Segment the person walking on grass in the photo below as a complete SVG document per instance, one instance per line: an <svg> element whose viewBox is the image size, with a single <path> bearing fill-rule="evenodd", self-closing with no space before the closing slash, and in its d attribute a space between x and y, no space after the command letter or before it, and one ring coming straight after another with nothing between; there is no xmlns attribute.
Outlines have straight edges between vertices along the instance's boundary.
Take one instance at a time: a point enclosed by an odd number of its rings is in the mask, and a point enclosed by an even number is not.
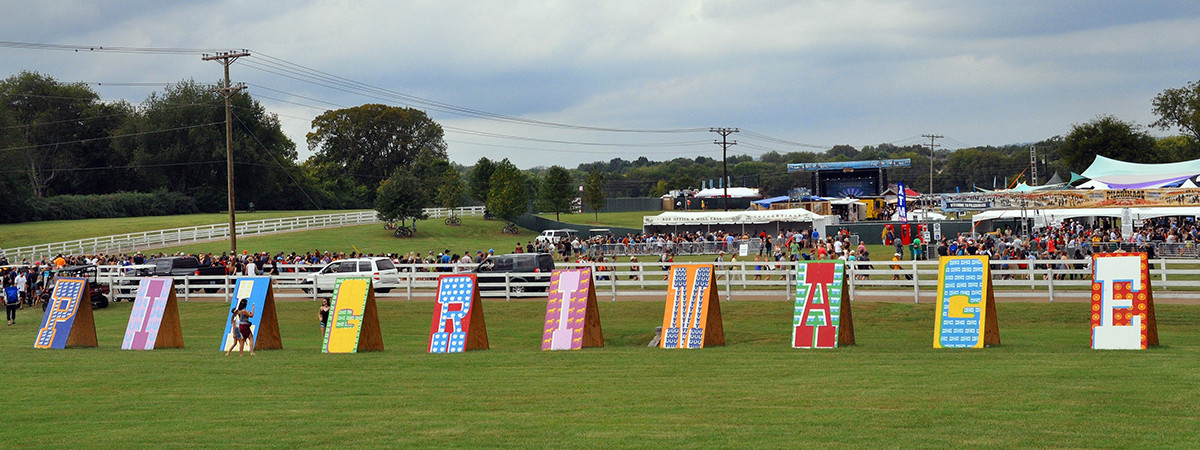
<svg viewBox="0 0 1200 450"><path fill-rule="evenodd" d="M250 319L254 316L254 306L248 312L246 309L247 303L247 299L241 299L238 304L231 312L233 314L231 321L234 327L235 339L235 344L239 349L239 355L242 355L245 346L249 345L250 355L255 355L253 338ZM233 345L227 351L226 356L232 354Z"/></svg>
<svg viewBox="0 0 1200 450"><path fill-rule="evenodd" d="M6 312L6 319L9 326L15 325L16 313L20 305L18 288L9 281L7 277L5 277L4 286L4 300Z"/></svg>

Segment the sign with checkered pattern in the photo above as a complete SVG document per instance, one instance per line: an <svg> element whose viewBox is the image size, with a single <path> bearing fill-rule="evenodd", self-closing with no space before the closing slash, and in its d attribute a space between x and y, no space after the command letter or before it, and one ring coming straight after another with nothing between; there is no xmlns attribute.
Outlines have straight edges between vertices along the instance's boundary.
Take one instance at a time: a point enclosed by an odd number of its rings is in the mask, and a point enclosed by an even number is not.
<svg viewBox="0 0 1200 450"><path fill-rule="evenodd" d="M661 348L678 348L697 349L705 346L724 345L724 337L719 300L713 264L684 264L671 266L668 272L669 282L662 329Z"/></svg>
<svg viewBox="0 0 1200 450"><path fill-rule="evenodd" d="M943 256L939 261L937 315L935 325L934 348L982 348L987 346L1000 344L993 289L990 277L988 256Z"/></svg>
<svg viewBox="0 0 1200 450"><path fill-rule="evenodd" d="M35 340L34 348L45 349L62 349L68 346L98 347L87 279L60 277L55 280L55 284Z"/></svg>
<svg viewBox="0 0 1200 450"><path fill-rule="evenodd" d="M481 303L479 296L476 274L456 274L454 275L440 275L438 283L436 305L431 326L428 353L456 353L468 350L489 348Z"/></svg>

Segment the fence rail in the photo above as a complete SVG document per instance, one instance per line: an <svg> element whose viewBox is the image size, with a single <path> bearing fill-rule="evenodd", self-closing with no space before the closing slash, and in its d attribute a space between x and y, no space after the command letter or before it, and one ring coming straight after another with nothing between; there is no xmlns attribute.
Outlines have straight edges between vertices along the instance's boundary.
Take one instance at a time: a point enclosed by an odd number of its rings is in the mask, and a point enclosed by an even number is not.
<svg viewBox="0 0 1200 450"><path fill-rule="evenodd" d="M1084 260L993 260L989 271L998 296L1050 301L1061 298L1090 296L1091 273ZM851 298L886 297L895 300L929 300L936 295L938 261L860 261L849 263L847 282ZM796 262L720 262L715 264L718 288L725 300L745 299L794 300ZM593 269L598 298L611 300L653 297L667 291L667 265L657 262L578 264L559 264L559 268L589 267ZM432 300L436 294L437 278L441 274L468 272L474 269L474 265L419 264L415 265L398 265L400 284L389 292L378 292L377 298L397 300ZM1150 260L1152 281L1157 297L1195 298L1200 292L1200 264L1175 260ZM315 300L329 294L313 291L311 275L323 266L313 265L281 265L281 274L273 276L276 297ZM541 274L542 281L526 281L533 273L492 274L500 280L480 284L483 296L509 298L544 296L549 284L547 274ZM182 299L230 299L237 276L187 276L174 279ZM102 266L99 282L110 284L113 300L132 300L139 278L129 276L129 266Z"/></svg>
<svg viewBox="0 0 1200 450"><path fill-rule="evenodd" d="M35 259L62 254L66 255L131 252L204 241L225 239L229 237L228 223L222 223L95 237L76 240L4 249L0 253L5 255L10 261L19 261L24 258ZM239 236L250 236L270 233L374 223L379 222L374 210L353 212L256 220L235 223ZM425 208L425 213L432 218L449 217L452 211L455 215L482 215L484 207L448 208Z"/></svg>

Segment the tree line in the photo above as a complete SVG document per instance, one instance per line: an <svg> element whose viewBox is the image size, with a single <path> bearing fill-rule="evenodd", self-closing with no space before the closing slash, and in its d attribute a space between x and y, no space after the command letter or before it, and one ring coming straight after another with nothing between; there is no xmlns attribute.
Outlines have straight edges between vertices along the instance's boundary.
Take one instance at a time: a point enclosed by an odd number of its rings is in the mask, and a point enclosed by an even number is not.
<svg viewBox="0 0 1200 450"><path fill-rule="evenodd" d="M492 215L510 220L529 210L562 214L571 211L577 198L594 211L602 207L607 197L658 197L672 190L694 188L722 176L722 161L704 156L653 161L643 156L631 161L619 158L582 164L570 169L558 165L521 170L506 159L482 158L469 167L449 161L443 128L419 109L373 104L327 111L315 118L305 143L313 156L299 162L295 144L282 132L279 119L243 90L232 97L236 208L291 209L375 208L392 220L419 220L421 208L485 204ZM120 214L143 205L164 205L144 214L223 211L226 207L224 100L209 86L187 79L151 94L142 103L105 102L85 83L64 83L39 73L23 72L0 81L0 187L11 211L38 211L76 204L75 218ZM932 159L934 192L1003 188L1028 179L1029 146L1037 146L1039 181L1044 182L1053 173L1082 172L1097 154L1132 162L1159 163L1200 158L1200 84L1192 81L1183 87L1164 90L1150 102L1158 120L1147 127L1106 114L1073 126L1064 134L1029 143L931 151L924 145L835 146L824 152L799 151L729 156L730 184L759 187L766 196L785 195L792 187L812 187L810 173L787 173L786 164L909 158L913 166L888 170L889 181L903 181L918 189L929 185ZM1180 132L1164 139L1150 136L1149 127ZM45 217L9 213L2 221L38 220ZM75 199L65 203L48 200L66 196Z"/></svg>

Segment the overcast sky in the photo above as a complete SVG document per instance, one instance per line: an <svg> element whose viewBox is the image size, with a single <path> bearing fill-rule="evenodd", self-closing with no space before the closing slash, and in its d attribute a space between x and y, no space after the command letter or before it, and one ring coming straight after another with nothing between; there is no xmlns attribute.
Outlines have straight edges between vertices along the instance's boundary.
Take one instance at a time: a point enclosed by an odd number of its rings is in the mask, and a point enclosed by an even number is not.
<svg viewBox="0 0 1200 450"><path fill-rule="evenodd" d="M313 117L328 109L378 102L422 108L445 127L451 160L469 166L481 157L508 158L522 168L645 156L653 160L721 154L708 127L738 127L732 154L824 149L833 146L928 143L920 134L941 134L946 148L1031 142L1068 132L1070 126L1106 114L1145 125L1154 120L1150 102L1157 93L1200 78L1200 1L1003 1L525 1L262 2L256 1L134 2L2 1L0 40L54 44L193 49L249 49L251 56L232 65L231 76L280 118L304 159L310 154L304 139ZM81 52L0 47L0 77L31 69L65 81L113 83L173 83L186 78L215 84L222 68L193 54ZM158 86L93 86L104 99L139 103Z"/></svg>

